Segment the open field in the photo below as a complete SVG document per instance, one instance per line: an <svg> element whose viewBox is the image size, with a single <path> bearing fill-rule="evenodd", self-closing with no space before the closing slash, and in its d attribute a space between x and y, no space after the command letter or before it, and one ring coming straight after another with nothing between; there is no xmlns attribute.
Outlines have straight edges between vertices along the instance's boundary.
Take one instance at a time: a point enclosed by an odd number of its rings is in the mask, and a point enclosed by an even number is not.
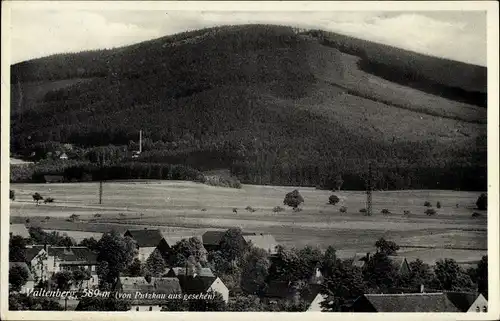
<svg viewBox="0 0 500 321"><path fill-rule="evenodd" d="M486 231L487 226L486 213L474 209L479 192L431 191L406 191L374 192L373 199L374 215L368 218L358 211L366 206L364 192L343 191L334 193L342 200L335 207L326 203L331 192L305 188L298 188L305 199L302 212L294 212L289 208L279 214L272 211L275 206L286 207L282 204L285 193L295 189L291 187L244 185L242 189L233 189L209 186L192 182L164 181L129 181L125 182L108 182L104 184L103 205L98 205L98 183L50 184L12 184L10 188L16 190L16 201L11 202L11 222L23 222L29 217L30 224L40 226L45 229L65 231L77 240L90 236L96 236L113 228L123 232L128 228L160 228L173 237L200 235L208 229L219 229L237 226L247 230L273 234L278 242L291 246L313 245L325 248L330 245L345 253L371 251L376 240L382 236L395 241L402 246L401 252L413 259L419 257L427 262L432 263L444 255L460 262L468 262L477 260L486 253L487 244ZM55 198L55 203L36 206L30 196L35 192ZM434 205L439 201L442 206L432 218L425 215L425 200ZM65 221L72 214L80 214L80 220L76 222ZM472 212L481 212L483 217L471 218ZM347 213L339 213L339 206L347 206ZM386 207L392 214L384 215L379 212ZM244 209L249 205L257 211L252 213ZM404 209L412 212L407 218L403 214ZM233 208L237 208L237 213L233 213Z"/></svg>

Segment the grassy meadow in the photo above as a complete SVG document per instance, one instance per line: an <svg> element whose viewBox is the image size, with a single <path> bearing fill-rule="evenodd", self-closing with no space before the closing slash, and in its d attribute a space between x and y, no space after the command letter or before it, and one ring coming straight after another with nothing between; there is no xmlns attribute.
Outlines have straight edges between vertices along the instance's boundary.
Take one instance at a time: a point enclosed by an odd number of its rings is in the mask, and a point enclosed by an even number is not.
<svg viewBox="0 0 500 321"><path fill-rule="evenodd" d="M365 193L358 191L346 191L334 192L342 200L335 206L328 204L328 198L333 192L298 187L305 200L301 212L294 212L282 203L285 194L295 187L245 185L240 189L216 187L191 182L175 181L125 181L121 182L106 182L103 187L103 203L98 205L98 183L44 184L12 184L10 188L16 190L16 200L11 202L11 222L25 222L29 217L29 224L66 233L79 241L85 237L96 236L113 228L122 232L129 228L160 228L173 237L202 235L207 229L220 229L238 226L245 230L272 234L278 242L290 246L310 245L325 248L332 244L339 252L339 256L349 257L354 252L374 251L373 246L377 238L384 237L395 241L402 247L400 252L411 259L419 258L430 263L444 257L454 258L459 262L470 262L478 260L487 252L487 227L486 212L474 209L479 192L432 191L390 191L373 193L373 215L368 217L359 212L365 205ZM31 196L35 192L55 199L54 203L35 205ZM430 217L425 214L424 201L429 201L438 213ZM81 218L75 222L66 221L71 214L78 214ZM275 206L282 206L285 210L277 213L273 212ZM340 206L347 207L347 213L339 213ZM473 212L481 213L481 217L471 218ZM388 209L391 214L382 214L381 209ZM404 216L403 211L411 211L410 215ZM255 212L246 210L249 205ZM435 208L439 200L441 208Z"/></svg>

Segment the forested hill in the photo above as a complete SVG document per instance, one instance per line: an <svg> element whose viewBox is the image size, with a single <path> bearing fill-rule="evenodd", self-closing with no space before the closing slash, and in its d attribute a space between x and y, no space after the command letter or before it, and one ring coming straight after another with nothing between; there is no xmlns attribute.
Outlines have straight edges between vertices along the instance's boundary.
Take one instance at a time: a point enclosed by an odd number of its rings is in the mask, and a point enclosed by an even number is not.
<svg viewBox="0 0 500 321"><path fill-rule="evenodd" d="M418 64L394 62L394 49L386 55L373 54L373 48L388 52L385 46L360 44L350 38L324 40L325 36L281 26L248 25L213 28L184 33L117 49L57 55L12 65L11 150L15 153L28 153L37 144L49 141L72 143L84 147L100 145L134 145L139 129L144 131L144 152L138 162L183 163L201 170L229 168L244 182L283 184L326 185L341 174L347 187L361 188L368 158L377 166L379 188L446 188L483 189L486 185L486 109L481 106L482 89L469 87L467 81L457 82L444 77L429 79L417 72L426 61L421 59ZM438 94L431 84L451 89ZM461 69L463 64L451 65L442 59L443 64ZM401 50L400 62L409 57ZM387 76L388 65L395 72ZM433 65L440 59L431 58Z"/></svg>

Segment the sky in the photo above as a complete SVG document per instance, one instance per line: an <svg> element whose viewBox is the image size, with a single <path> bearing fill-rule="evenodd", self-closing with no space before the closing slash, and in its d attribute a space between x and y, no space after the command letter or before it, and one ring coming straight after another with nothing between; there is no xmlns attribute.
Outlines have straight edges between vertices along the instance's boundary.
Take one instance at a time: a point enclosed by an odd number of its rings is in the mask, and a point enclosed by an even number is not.
<svg viewBox="0 0 500 321"><path fill-rule="evenodd" d="M486 12L478 11L385 11L305 11L275 12L236 11L199 11L93 10L16 10L11 13L11 62L15 63L56 53L118 47L185 31L227 24L266 23L320 29L336 32L417 52L479 65L486 66Z"/></svg>

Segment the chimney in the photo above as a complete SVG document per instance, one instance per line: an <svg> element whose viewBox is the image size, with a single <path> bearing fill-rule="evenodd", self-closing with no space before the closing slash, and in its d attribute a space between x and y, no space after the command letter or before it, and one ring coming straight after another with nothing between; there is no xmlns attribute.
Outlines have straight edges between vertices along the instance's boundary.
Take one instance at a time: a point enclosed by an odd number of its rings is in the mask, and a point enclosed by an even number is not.
<svg viewBox="0 0 500 321"><path fill-rule="evenodd" d="M420 286L420 293L424 293L425 291L424 286L422 283Z"/></svg>

